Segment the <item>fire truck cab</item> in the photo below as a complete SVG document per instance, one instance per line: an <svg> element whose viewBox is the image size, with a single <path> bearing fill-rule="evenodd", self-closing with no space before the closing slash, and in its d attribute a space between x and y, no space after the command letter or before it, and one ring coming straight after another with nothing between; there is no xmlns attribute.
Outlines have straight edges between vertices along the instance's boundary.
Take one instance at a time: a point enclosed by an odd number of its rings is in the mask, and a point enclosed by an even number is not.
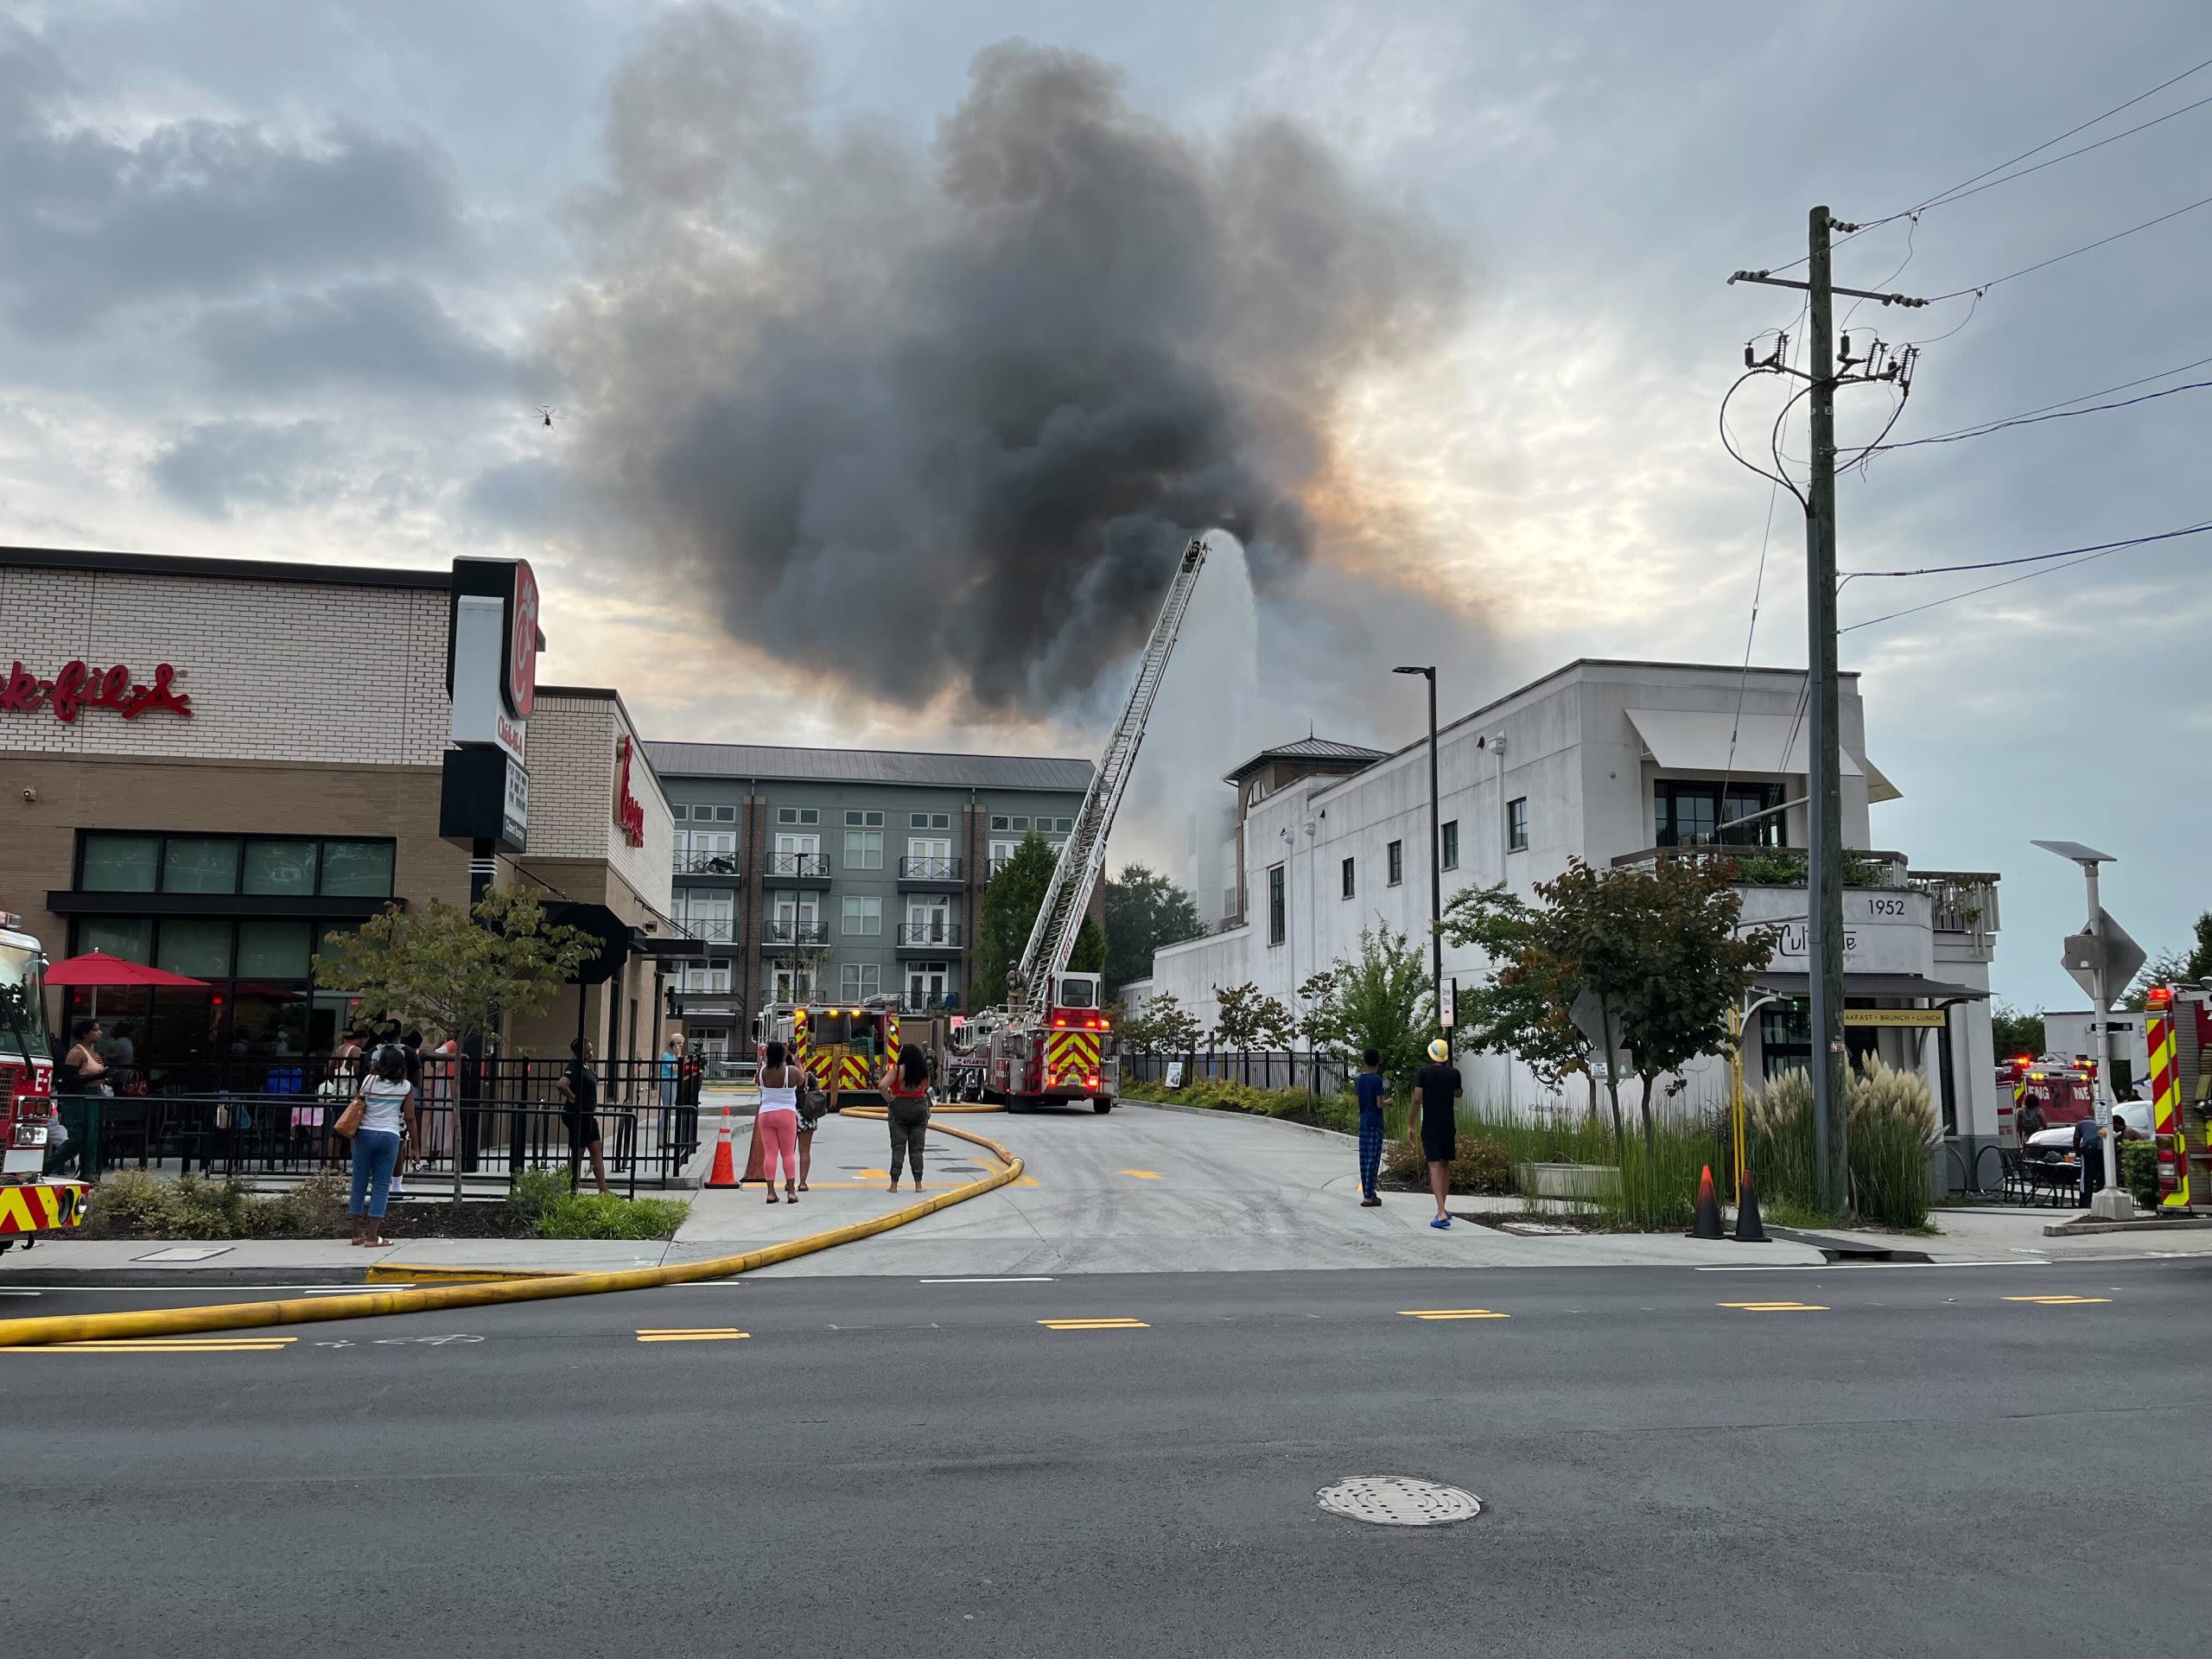
<svg viewBox="0 0 2212 1659"><path fill-rule="evenodd" d="M1096 1113L1110 1112L1118 1094L1118 1053L1116 1037L1103 1006L1103 975L1064 970L1055 977L1047 1016L1039 1027L1018 1020L969 1021L966 1031L971 1044L967 1068L981 1098L1004 1104L1011 1111L1024 1111L1041 1103L1088 1101Z"/></svg>
<svg viewBox="0 0 2212 1659"><path fill-rule="evenodd" d="M48 1177L44 1173L55 1122L53 1093L53 1058L45 1036L41 974L47 963L37 939L22 931L19 918L0 912L0 1252L21 1243L29 1247L36 1233L80 1226L91 1190L86 1182Z"/></svg>

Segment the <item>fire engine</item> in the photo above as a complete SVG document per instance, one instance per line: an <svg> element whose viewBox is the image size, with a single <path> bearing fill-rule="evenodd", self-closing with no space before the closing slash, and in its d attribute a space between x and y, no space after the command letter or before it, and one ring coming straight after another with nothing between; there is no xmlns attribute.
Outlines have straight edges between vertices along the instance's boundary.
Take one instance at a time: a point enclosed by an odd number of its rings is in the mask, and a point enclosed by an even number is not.
<svg viewBox="0 0 2212 1659"><path fill-rule="evenodd" d="M2145 998L2145 1023L2158 1173L2159 1209L2169 1213L2190 1211L2194 1199L2212 1194L2212 1122L2208 1122L2208 1098L2212 1093L2212 992L2202 986L2159 986L2150 987Z"/></svg>
<svg viewBox="0 0 2212 1659"><path fill-rule="evenodd" d="M2046 1055L2039 1058L2020 1056L1999 1067L2001 1137L2030 1152L2040 1154L2060 1145L2058 1138L2037 1145L2037 1137L2053 1130L2070 1130L2075 1124L2095 1116L2095 1064L2087 1058ZM2063 1143L2070 1149L2070 1138Z"/></svg>
<svg viewBox="0 0 2212 1659"><path fill-rule="evenodd" d="M22 1242L28 1247L35 1233L80 1226L87 1207L90 1187L83 1181L48 1178L44 1173L54 1123L52 1057L45 1039L41 976L46 961L37 939L22 930L20 918L0 912L0 1252Z"/></svg>
<svg viewBox="0 0 2212 1659"><path fill-rule="evenodd" d="M1064 845L1018 967L1008 972L1007 1005L967 1020L958 1033L947 1080L963 1093L1020 1111L1048 1102L1090 1101L1096 1113L1110 1112L1118 1091L1118 1061L1114 1033L1103 1007L1103 976L1069 969L1073 945L1104 865L1108 838L1128 780L1151 709L1205 561L1207 546L1193 538L1182 555L1141 660L1126 707L1107 744L1070 837Z"/></svg>

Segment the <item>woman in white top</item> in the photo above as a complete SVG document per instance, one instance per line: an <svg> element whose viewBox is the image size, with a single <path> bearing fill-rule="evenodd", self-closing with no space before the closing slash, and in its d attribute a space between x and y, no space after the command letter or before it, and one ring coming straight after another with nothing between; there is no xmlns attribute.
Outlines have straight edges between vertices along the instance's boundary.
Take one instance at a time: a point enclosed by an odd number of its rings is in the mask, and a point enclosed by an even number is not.
<svg viewBox="0 0 2212 1659"><path fill-rule="evenodd" d="M767 1043L759 1078L759 1105L754 1132L763 1148L762 1174L768 1189L766 1202L779 1203L775 1189L777 1166L780 1162L784 1173L785 1196L790 1202L797 1202L797 1143L799 1126L798 1092L805 1080L804 1070L789 1062L785 1046L779 1040Z"/></svg>
<svg viewBox="0 0 2212 1659"><path fill-rule="evenodd" d="M353 1137L349 1210L353 1218L353 1244L378 1247L385 1244L378 1224L385 1213L393 1173L399 1164L404 1140L413 1138L416 1130L416 1094L408 1077L405 1052L397 1045L387 1045L378 1050L358 1094L365 1107L362 1121Z"/></svg>

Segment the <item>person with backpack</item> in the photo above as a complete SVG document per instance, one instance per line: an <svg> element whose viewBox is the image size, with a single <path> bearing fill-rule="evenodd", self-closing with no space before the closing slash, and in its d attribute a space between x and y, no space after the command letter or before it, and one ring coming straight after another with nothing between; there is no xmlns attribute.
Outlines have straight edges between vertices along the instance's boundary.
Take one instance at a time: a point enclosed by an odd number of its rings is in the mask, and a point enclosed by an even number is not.
<svg viewBox="0 0 2212 1659"><path fill-rule="evenodd" d="M912 1162L912 1190L918 1194L923 1190L924 1140L930 1116L930 1057L919 1045L904 1047L896 1063L886 1066L878 1081L886 1103L890 1135L889 1192L899 1192L902 1161Z"/></svg>

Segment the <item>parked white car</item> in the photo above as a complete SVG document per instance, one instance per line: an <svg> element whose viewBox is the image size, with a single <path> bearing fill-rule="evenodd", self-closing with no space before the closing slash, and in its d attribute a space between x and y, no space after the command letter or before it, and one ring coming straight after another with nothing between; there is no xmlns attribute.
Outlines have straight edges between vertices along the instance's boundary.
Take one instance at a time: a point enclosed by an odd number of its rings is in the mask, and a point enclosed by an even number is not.
<svg viewBox="0 0 2212 1659"><path fill-rule="evenodd" d="M2072 1157L2075 1146L2075 1127L2069 1124L2045 1128L2029 1137L2027 1155L2045 1162L2065 1161ZM2114 1114L2134 1134L2148 1138L2152 1133L2154 1103L2139 1099L2115 1103Z"/></svg>

